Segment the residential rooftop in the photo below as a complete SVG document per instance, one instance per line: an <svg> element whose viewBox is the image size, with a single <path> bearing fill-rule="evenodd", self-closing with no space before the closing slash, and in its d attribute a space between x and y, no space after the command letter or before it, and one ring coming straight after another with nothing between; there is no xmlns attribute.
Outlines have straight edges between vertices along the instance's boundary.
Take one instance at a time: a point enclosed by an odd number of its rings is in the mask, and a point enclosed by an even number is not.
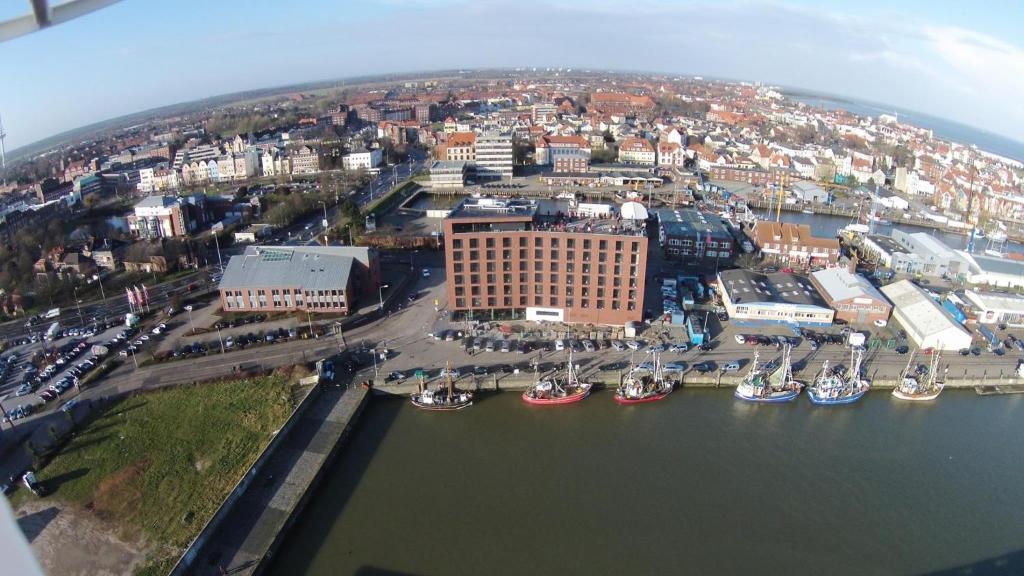
<svg viewBox="0 0 1024 576"><path fill-rule="evenodd" d="M691 208L683 208L679 209L663 208L654 211L659 220L661 226L667 235L674 236L687 236L694 237L698 235L710 235L716 238L732 238L732 235L724 221L719 217L711 214L707 214Z"/></svg>
<svg viewBox="0 0 1024 576"><path fill-rule="evenodd" d="M645 234L646 221L622 218L616 206L609 204L595 204L571 201L567 199L538 199L482 197L468 197L452 210L448 218L455 221L463 220L468 222L454 224L454 232L482 232L515 230L514 223L521 223L524 230L556 232L576 232L602 234L612 234L636 236ZM493 226L487 221L501 219ZM482 223L473 220L487 220Z"/></svg>

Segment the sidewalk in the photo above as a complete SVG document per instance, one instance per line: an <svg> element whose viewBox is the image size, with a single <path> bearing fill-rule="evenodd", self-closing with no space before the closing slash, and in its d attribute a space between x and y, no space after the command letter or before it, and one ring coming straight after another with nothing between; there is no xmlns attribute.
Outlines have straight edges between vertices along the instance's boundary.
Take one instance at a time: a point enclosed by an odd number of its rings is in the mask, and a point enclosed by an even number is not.
<svg viewBox="0 0 1024 576"><path fill-rule="evenodd" d="M324 388L315 402L291 430L290 434L264 464L258 478L252 478L248 488L234 504L221 523L221 527L212 533L208 545L197 547L191 568L182 568L182 573L218 575L225 574L253 574L260 568L264 559L279 542L287 528L300 513L309 493L337 453L350 426L363 407L369 391L361 386L346 388L330 386Z"/></svg>

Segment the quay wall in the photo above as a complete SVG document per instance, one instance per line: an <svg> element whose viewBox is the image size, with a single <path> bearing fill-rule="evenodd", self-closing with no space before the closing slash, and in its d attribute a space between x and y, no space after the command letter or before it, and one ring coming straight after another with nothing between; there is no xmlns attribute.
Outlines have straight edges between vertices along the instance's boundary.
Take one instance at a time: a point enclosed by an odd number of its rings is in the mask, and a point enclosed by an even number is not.
<svg viewBox="0 0 1024 576"><path fill-rule="evenodd" d="M537 377L532 373L477 376L462 376L454 384L461 389L483 391L521 391L533 384ZM732 388L737 386L742 379L742 373L729 375L686 373L678 380L680 388ZM972 389L977 386L1006 385L1024 385L1024 378L1014 377L994 378L946 378L945 388ZM375 383L373 391L376 394L391 395L409 395L417 390L418 385L413 378L402 382L386 382L380 377ZM625 373L611 372L600 372L594 375L583 376L589 381L595 384L596 388L615 388ZM872 389L893 389L898 381L894 379L872 379ZM426 382L430 386L436 386L440 381L435 378ZM806 384L809 379L797 378Z"/></svg>

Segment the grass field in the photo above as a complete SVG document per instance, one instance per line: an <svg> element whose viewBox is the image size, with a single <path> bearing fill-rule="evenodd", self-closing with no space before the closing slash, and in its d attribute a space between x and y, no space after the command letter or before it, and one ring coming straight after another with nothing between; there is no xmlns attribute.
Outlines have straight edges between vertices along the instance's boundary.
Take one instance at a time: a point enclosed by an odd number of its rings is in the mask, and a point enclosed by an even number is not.
<svg viewBox="0 0 1024 576"><path fill-rule="evenodd" d="M38 476L53 493L48 498L80 505L112 524L124 538L144 542L154 551L141 573L164 575L187 544L192 540L289 415L294 405L290 385L283 377L271 377L175 388L127 398L90 423L44 467Z"/></svg>

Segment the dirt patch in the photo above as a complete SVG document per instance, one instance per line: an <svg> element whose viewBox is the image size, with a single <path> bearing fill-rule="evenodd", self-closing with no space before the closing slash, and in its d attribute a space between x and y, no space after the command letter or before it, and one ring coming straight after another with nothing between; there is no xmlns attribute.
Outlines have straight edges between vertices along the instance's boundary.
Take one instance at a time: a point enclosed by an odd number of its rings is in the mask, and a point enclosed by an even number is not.
<svg viewBox="0 0 1024 576"><path fill-rule="evenodd" d="M126 542L118 537L102 522L87 511L63 504L40 500L30 500L19 507L16 514L23 531L32 534L31 548L48 576L75 576L96 575L101 576L131 574L145 560L146 554L140 544Z"/></svg>
<svg viewBox="0 0 1024 576"><path fill-rule="evenodd" d="M102 480L96 486L91 506L93 510L102 519L123 518L131 516L132 511L136 510L143 497L142 482L143 476L148 464L148 460L143 459L126 466Z"/></svg>

